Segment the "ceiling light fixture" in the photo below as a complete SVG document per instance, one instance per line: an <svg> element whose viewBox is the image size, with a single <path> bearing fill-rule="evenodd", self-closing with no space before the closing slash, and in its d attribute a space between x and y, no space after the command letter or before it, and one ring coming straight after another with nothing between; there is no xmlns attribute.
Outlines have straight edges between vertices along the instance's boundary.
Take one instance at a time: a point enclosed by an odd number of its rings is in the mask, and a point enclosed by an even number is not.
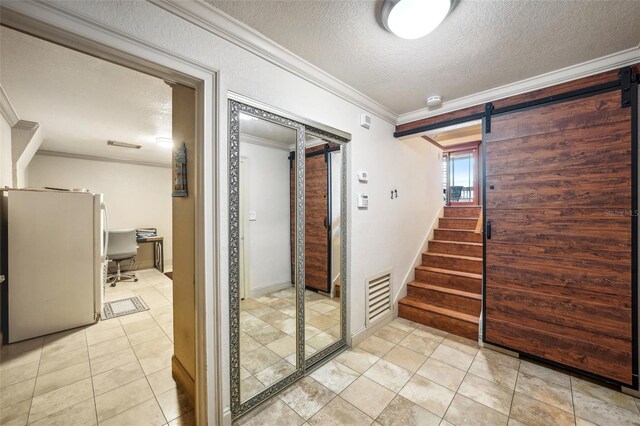
<svg viewBox="0 0 640 426"><path fill-rule="evenodd" d="M399 37L406 39L416 39L424 36L433 31L445 18L451 9L454 0L385 0L382 9L382 21L386 29Z"/></svg>
<svg viewBox="0 0 640 426"><path fill-rule="evenodd" d="M171 138L163 137L157 137L155 141L157 145L163 148L173 148L173 141Z"/></svg>

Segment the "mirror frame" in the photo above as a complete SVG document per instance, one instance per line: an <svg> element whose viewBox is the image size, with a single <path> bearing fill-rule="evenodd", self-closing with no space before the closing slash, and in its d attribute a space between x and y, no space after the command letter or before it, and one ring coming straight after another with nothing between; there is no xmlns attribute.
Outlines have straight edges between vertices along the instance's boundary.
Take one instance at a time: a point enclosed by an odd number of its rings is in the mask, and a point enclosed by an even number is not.
<svg viewBox="0 0 640 426"><path fill-rule="evenodd" d="M341 187L340 202L341 202L340 209L341 221L340 228L341 232L340 239L340 262L341 292L340 296L341 322L341 336L338 341L318 351L309 357L305 359L305 369L310 368L340 350L347 346L347 303L349 296L349 289L347 272L348 270L348 256L347 235L348 223L347 188L348 144L350 138L341 137L310 125L305 125L306 132L330 142L337 143L341 148L340 152L342 156L340 178L341 176L340 189Z"/></svg>
<svg viewBox="0 0 640 426"><path fill-rule="evenodd" d="M351 139L351 135L346 133L233 93L229 93L229 158L229 318L230 340L230 376L231 410L232 418L236 419L271 398L303 377L307 369L347 346L347 304L349 293L348 275L347 224L348 220L347 189L348 150L346 145ZM295 191L296 195L295 206L295 250L296 314L296 334L297 338L296 359L296 369L290 374L242 402L240 372L240 240L239 236L240 214L239 208L240 132L240 113L246 114L296 130L295 162L296 168ZM305 360L305 316L304 297L306 288L304 279L305 275L305 179L306 137L307 133L341 145L342 160L341 165L341 207L341 296L341 337L338 341L315 353Z"/></svg>

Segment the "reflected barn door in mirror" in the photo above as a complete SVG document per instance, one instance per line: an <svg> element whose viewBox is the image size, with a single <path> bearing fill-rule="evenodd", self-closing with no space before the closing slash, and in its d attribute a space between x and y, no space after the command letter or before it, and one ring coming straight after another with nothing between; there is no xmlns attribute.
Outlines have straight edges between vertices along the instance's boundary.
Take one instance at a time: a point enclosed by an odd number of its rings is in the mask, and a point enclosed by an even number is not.
<svg viewBox="0 0 640 426"><path fill-rule="evenodd" d="M307 358L319 358L331 347L342 340L342 305L340 288L341 276L340 272L341 234L340 220L341 216L341 180L342 158L340 145L308 136L305 166L305 323L305 353Z"/></svg>
<svg viewBox="0 0 640 426"><path fill-rule="evenodd" d="M330 260L329 238L328 236L330 224L329 213L329 156L324 146L307 148L305 164L305 284L308 289L329 293L331 284L329 276Z"/></svg>
<svg viewBox="0 0 640 426"><path fill-rule="evenodd" d="M296 277L303 269L302 256L295 256L298 247L303 247L303 210L296 207L303 196L303 185L290 181L289 168L290 147L304 149L304 127L298 123L248 106L231 102L230 173L230 249L232 254L230 258L231 304L240 308L231 310L232 366L232 403L234 412L246 411L286 386L302 374L302 349L299 331L302 327L302 288L299 293L295 283ZM292 227L296 231L294 240L289 237ZM292 254L294 259L300 259L292 270ZM291 217L292 201L295 214ZM296 173L300 168L293 164Z"/></svg>

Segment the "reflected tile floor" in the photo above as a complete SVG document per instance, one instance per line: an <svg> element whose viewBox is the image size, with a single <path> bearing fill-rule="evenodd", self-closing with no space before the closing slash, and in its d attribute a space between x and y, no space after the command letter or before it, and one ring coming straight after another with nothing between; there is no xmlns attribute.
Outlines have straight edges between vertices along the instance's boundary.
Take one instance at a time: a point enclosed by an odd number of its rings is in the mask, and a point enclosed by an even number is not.
<svg viewBox="0 0 640 426"><path fill-rule="evenodd" d="M258 297L241 300L240 332L241 398L245 400L285 377L295 370L296 360L296 323L295 288L288 288ZM340 339L340 299L322 295L312 291L305 291L305 305L307 309L305 319L305 348L307 357Z"/></svg>
<svg viewBox="0 0 640 426"><path fill-rule="evenodd" d="M469 425L506 425L510 426L571 425L584 426L640 425L640 400L571 374L480 347L474 342L403 319L398 318L358 346L342 353L257 409L237 421L237 425L410 425L456 426Z"/></svg>
<svg viewBox="0 0 640 426"><path fill-rule="evenodd" d="M193 412L182 391L177 389L171 375L171 357L173 353L173 324L172 281L156 269L136 271L139 282L119 282L116 287L106 287L105 296L106 301L141 295L150 310L103 321L96 324L4 346L0 350L0 425L97 425L194 425Z"/></svg>

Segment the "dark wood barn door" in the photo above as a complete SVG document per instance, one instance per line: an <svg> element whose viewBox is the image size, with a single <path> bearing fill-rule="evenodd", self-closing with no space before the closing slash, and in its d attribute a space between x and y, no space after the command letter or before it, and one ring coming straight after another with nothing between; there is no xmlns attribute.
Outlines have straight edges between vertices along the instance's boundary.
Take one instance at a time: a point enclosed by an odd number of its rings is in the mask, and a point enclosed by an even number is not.
<svg viewBox="0 0 640 426"><path fill-rule="evenodd" d="M484 134L485 182L485 213L484 338L486 342L576 369L621 384L634 385L634 293L632 249L632 221L636 220L632 198L632 115L634 108L621 107L621 89L606 92L500 113L490 117L490 129Z"/></svg>
<svg viewBox="0 0 640 426"><path fill-rule="evenodd" d="M329 177L329 156L325 152L325 146L308 148L305 163L305 283L306 287L325 292L330 292L330 263L329 228L330 224L329 209L330 198ZM294 233L292 228L291 235L292 277L294 277ZM294 193L292 189L291 196L291 223L294 223L295 212L294 205ZM295 186L294 170L292 166L291 171L291 189Z"/></svg>
<svg viewBox="0 0 640 426"><path fill-rule="evenodd" d="M305 164L305 283L307 287L326 292L330 292L329 267L329 241L327 235L329 220L328 216L329 208L328 167L327 156L323 153L307 157Z"/></svg>

